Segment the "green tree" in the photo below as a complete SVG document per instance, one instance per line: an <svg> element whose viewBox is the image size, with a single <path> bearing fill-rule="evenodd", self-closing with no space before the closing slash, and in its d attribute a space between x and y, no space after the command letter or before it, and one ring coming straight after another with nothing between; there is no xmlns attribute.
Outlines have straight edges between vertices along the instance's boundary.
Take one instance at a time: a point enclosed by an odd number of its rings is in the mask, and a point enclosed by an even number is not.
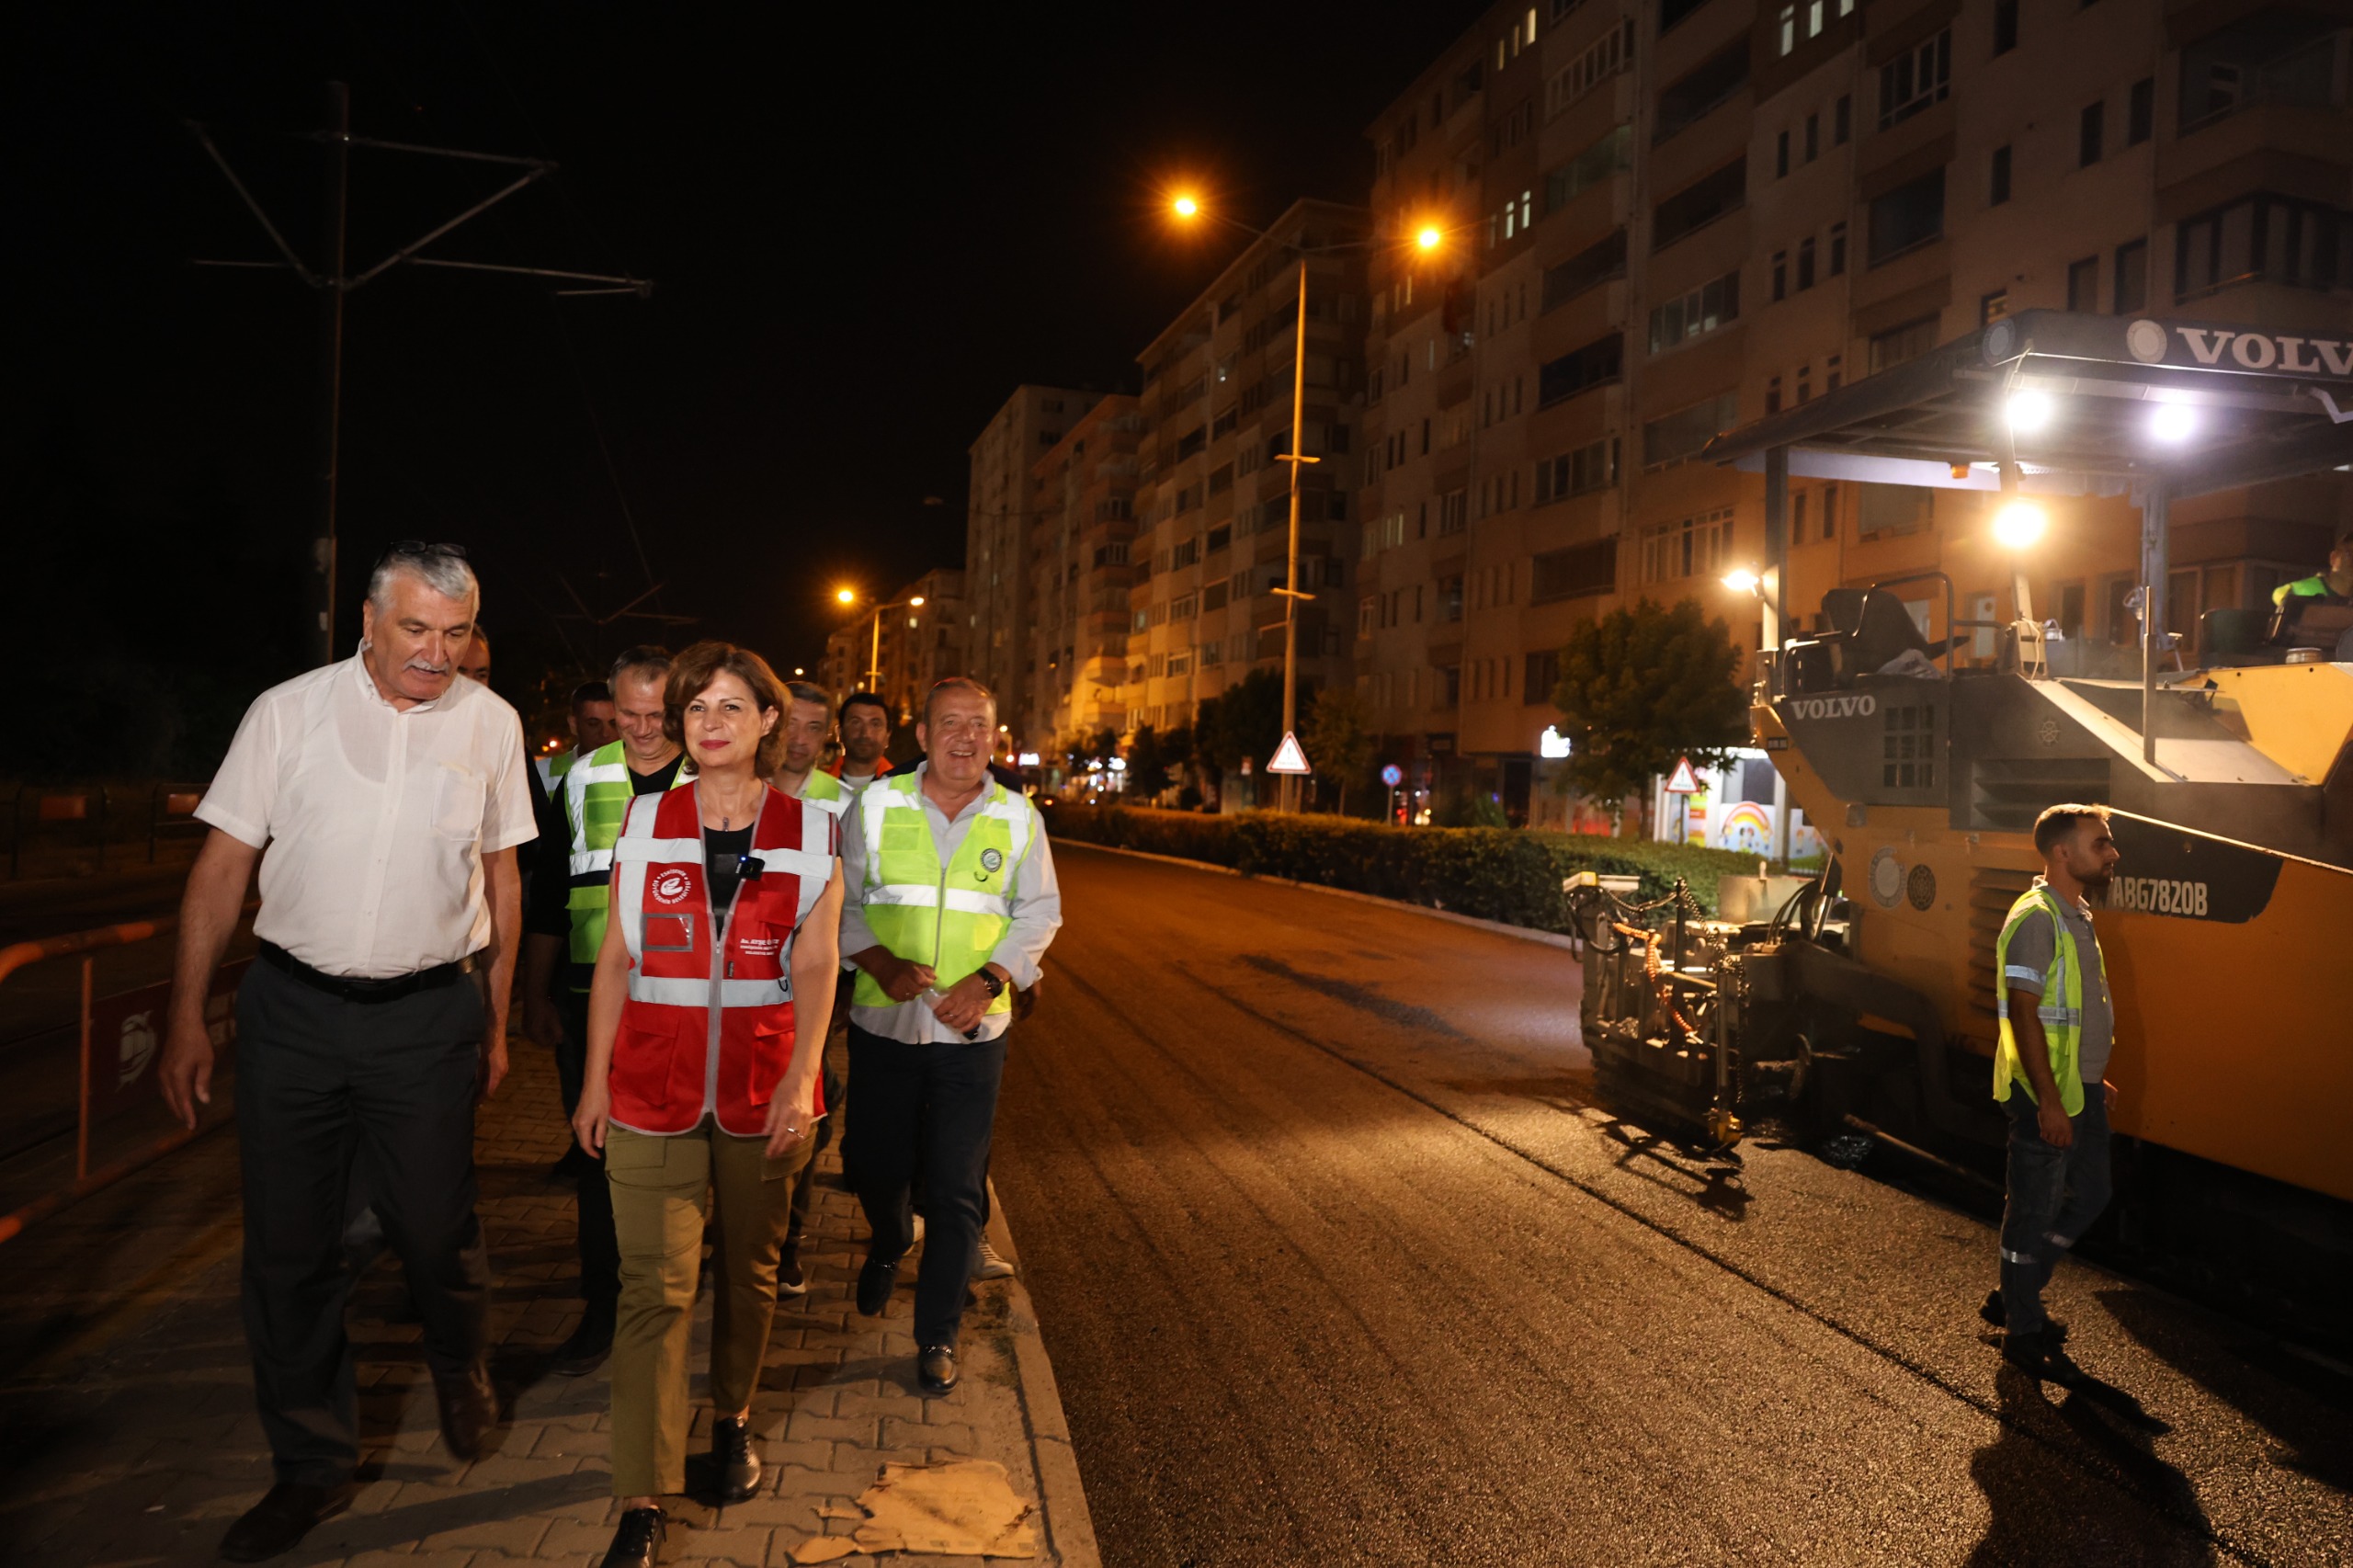
<svg viewBox="0 0 2353 1568"><path fill-rule="evenodd" d="M1302 726L1302 741L1318 778L1337 786L1339 812L1345 816L1350 786L1366 783L1376 746L1369 712L1360 696L1353 688L1340 687L1323 693L1315 702L1310 720Z"/></svg>
<svg viewBox="0 0 2353 1568"><path fill-rule="evenodd" d="M1643 790L1652 777L1670 770L1679 756L1689 756L1697 765L1713 764L1748 738L1747 697L1735 679L1742 657L1724 619L1708 620L1697 600L1687 598L1667 608L1646 599L1575 628L1561 654L1561 677L1552 696L1574 747L1564 771L1570 786L1599 801L1616 801Z"/></svg>
<svg viewBox="0 0 2353 1568"><path fill-rule="evenodd" d="M1201 761L1218 774L1238 771L1244 757L1254 758L1254 768L1262 768L1279 744L1282 735L1282 677L1278 671L1255 670L1223 692L1200 703L1195 721L1196 747Z"/></svg>

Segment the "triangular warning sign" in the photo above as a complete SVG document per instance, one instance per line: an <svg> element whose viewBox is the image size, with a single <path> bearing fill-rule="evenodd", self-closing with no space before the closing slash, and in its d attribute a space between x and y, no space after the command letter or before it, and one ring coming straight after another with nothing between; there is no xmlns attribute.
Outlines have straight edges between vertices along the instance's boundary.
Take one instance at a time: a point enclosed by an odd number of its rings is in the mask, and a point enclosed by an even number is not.
<svg viewBox="0 0 2353 1568"><path fill-rule="evenodd" d="M1287 733L1267 766L1267 772L1278 774L1309 775L1313 771L1294 734Z"/></svg>
<svg viewBox="0 0 2353 1568"><path fill-rule="evenodd" d="M1702 788L1688 757L1679 757L1672 775L1664 789L1667 793L1690 794L1700 792Z"/></svg>

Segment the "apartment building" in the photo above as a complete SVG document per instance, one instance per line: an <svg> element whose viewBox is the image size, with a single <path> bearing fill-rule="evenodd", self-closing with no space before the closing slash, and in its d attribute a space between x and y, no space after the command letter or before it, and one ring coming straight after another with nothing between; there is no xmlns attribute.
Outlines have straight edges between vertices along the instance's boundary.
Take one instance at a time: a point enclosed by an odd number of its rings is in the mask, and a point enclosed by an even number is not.
<svg viewBox="0 0 2353 1568"><path fill-rule="evenodd" d="M1515 820L1561 820L1540 781L1557 651L1572 624L1636 598L1696 598L1753 638L1757 611L1717 579L1762 559L1762 483L1699 460L1712 435L1873 373L2029 306L2345 331L2353 265L2353 142L2344 135L2349 39L2340 9L2247 0L1547 0L1494 7L1374 122L1374 309L1369 333L1357 674L1402 759L1426 782L1452 773L1497 792ZM1902 486L1802 482L1792 488L1790 609L1802 623L1827 588L1934 570L1953 577L1964 620L2007 613L2008 562L1992 549L1984 496ZM2167 623L2193 629L2204 609L2258 606L2282 576L2310 570L2353 512L2344 475L2322 474L2176 506ZM2067 503L2027 573L2039 611L2060 621L2077 667L2096 671L2136 637L2137 517L2123 497ZM1434 222L1456 241L1427 258L1396 240Z"/></svg>
<svg viewBox="0 0 2353 1568"><path fill-rule="evenodd" d="M972 673L969 655L972 612L965 598L966 572L939 567L891 593L882 609L870 611L830 633L822 674L836 703L854 690L876 690L892 709L894 723L908 723L919 717L924 695L938 678Z"/></svg>
<svg viewBox="0 0 2353 1568"><path fill-rule="evenodd" d="M1304 420L1298 451L1312 459L1302 480L1300 591L1317 596L1298 610L1298 672L1302 692L1354 677L1346 624L1356 551L1354 464L1364 388L1365 274L1370 235L1362 209L1312 199L1294 203L1138 357L1143 371L1126 677L1120 699L1130 728L1149 724L1163 731L1189 725L1199 704L1256 668L1281 670L1288 566L1291 434L1302 266L1307 278Z"/></svg>
<svg viewBox="0 0 2353 1568"><path fill-rule="evenodd" d="M1127 729L1125 698L1136 519L1139 443L1144 426L1138 398L1117 393L1098 399L1033 467L1030 503L1033 517L1027 601L1030 613L1024 686L1027 706L1018 713L1004 710L1020 749L1046 751L1059 739Z"/></svg>
<svg viewBox="0 0 2353 1568"><path fill-rule="evenodd" d="M1034 464L1055 446L1094 401L1095 393L1027 383L1017 388L969 449L968 518L965 559L969 596L965 631L972 674L997 695L1001 715L1028 714L1033 707L1028 680L1034 663L1029 651L1032 531L1037 519L1030 504Z"/></svg>

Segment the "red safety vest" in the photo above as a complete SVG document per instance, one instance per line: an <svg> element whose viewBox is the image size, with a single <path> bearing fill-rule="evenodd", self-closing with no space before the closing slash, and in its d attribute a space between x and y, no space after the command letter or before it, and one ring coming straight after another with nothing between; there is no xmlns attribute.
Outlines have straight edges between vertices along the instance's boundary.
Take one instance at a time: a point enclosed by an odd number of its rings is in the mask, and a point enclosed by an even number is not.
<svg viewBox="0 0 2353 1568"><path fill-rule="evenodd" d="M768 1105L792 1054L796 1021L790 978L790 950L797 929L824 893L837 862L838 819L821 806L767 789L751 842L760 874L742 880L732 908L722 922L710 916L698 791L682 788L632 800L614 847L613 918L619 922L631 960L627 994L614 1045L609 1081L612 1121L636 1131L658 1134L686 1132L710 1112L722 1131L740 1137L764 1133ZM722 1007L716 1051L710 1046L710 1007ZM715 956L713 926L724 933Z"/></svg>

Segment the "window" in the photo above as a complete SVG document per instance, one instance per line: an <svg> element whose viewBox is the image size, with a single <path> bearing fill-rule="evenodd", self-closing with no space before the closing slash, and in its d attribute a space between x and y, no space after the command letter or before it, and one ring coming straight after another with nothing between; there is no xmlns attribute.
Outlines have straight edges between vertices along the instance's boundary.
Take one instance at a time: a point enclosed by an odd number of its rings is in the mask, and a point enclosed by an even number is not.
<svg viewBox="0 0 2353 1568"><path fill-rule="evenodd" d="M2098 259L2095 256L2082 259L2069 264L2066 274L2066 309L2071 312L2093 312L2097 311L2097 285L2099 267Z"/></svg>
<svg viewBox="0 0 2353 1568"><path fill-rule="evenodd" d="M1713 577L1731 552L1733 512L1727 507L1698 517L1644 528L1642 537L1643 580L1653 584L1702 575Z"/></svg>
<svg viewBox="0 0 2353 1568"><path fill-rule="evenodd" d="M1539 553L1532 558L1529 602L1535 604L1612 592L1616 585L1616 539L1608 539L1590 544ZM1557 653L1543 655L1530 654L1527 686L1547 699L1558 681ZM1540 657L1551 661L1550 669L1540 669L1535 662Z"/></svg>
<svg viewBox="0 0 2353 1568"><path fill-rule="evenodd" d="M1829 253L1826 275L1832 277L1844 276L1847 264L1847 224L1843 222L1832 224L1829 236Z"/></svg>
<svg viewBox="0 0 2353 1568"><path fill-rule="evenodd" d="M2316 290L2346 286L2353 242L2353 216L2325 206L2263 193L2183 220L2177 229L2177 300L2185 300L2241 282L2266 282Z"/></svg>
<svg viewBox="0 0 2353 1568"><path fill-rule="evenodd" d="M1541 283L1540 308L1547 312L1574 299L1603 282L1626 275L1626 232L1620 230L1565 261L1546 269Z"/></svg>
<svg viewBox="0 0 2353 1568"><path fill-rule="evenodd" d="M2259 9L2185 46L2181 53L2179 120L2184 131L2257 102L2308 108L2328 108L2336 97L2333 29L2342 28L2342 20L2323 13L2274 6Z"/></svg>
<svg viewBox="0 0 2353 1568"><path fill-rule="evenodd" d="M1879 128L1884 131L1946 99L1949 96L1950 38L1949 27L1880 68Z"/></svg>
<svg viewBox="0 0 2353 1568"><path fill-rule="evenodd" d="M1211 439L1214 440L1231 432L1235 428L1238 419L1238 405L1231 404L1214 415L1210 432Z"/></svg>
<svg viewBox="0 0 2353 1568"><path fill-rule="evenodd" d="M1540 407L1548 406L1619 379L1622 364L1622 336L1612 333L1543 365L1540 370Z"/></svg>
<svg viewBox="0 0 2353 1568"><path fill-rule="evenodd" d="M1536 464L1535 500L1539 506L1616 485L1619 452L1617 437L1604 437Z"/></svg>
<svg viewBox="0 0 2353 1568"><path fill-rule="evenodd" d="M1546 79L1544 93L1544 114L1548 120L1575 103L1601 83L1630 66L1633 56L1634 25L1630 19L1619 28L1611 30Z"/></svg>
<svg viewBox="0 0 2353 1568"><path fill-rule="evenodd" d="M1870 340L1869 371L1873 374L1916 358L1935 347L1939 319L1932 314L1873 335Z"/></svg>
<svg viewBox="0 0 2353 1568"><path fill-rule="evenodd" d="M1803 153L1804 161L1810 164L1818 158L1820 150L1820 117L1818 113L1809 113L1804 122Z"/></svg>
<svg viewBox="0 0 2353 1568"><path fill-rule="evenodd" d="M1171 570L1197 564L1199 559L1201 540L1198 535L1175 545L1171 559Z"/></svg>
<svg viewBox="0 0 2353 1568"><path fill-rule="evenodd" d="M2012 197L2012 148L2006 144L1994 150L1991 159L1988 197L1988 206L2005 205Z"/></svg>
<svg viewBox="0 0 2353 1568"><path fill-rule="evenodd" d="M1670 30L1705 4L1707 0L1661 0L1659 30L1662 35Z"/></svg>
<svg viewBox="0 0 2353 1568"><path fill-rule="evenodd" d="M1654 145L1663 143L1732 98L1748 81L1750 58L1748 40L1744 36L1703 61L1691 71L1659 90L1654 119Z"/></svg>
<svg viewBox="0 0 2353 1568"><path fill-rule="evenodd" d="M1631 126L1620 125L1603 135L1563 164L1546 173L1543 211L1548 214L1563 208L1576 197L1631 167Z"/></svg>
<svg viewBox="0 0 2353 1568"><path fill-rule="evenodd" d="M1818 37L1833 20L1846 17L1854 10L1855 0L1797 0L1780 6L1777 37L1779 55L1785 57L1792 53L1799 44Z"/></svg>
<svg viewBox="0 0 2353 1568"><path fill-rule="evenodd" d="M1802 240L1798 248L1795 288L1800 292L1813 288L1815 282L1816 251L1815 241L1811 235Z"/></svg>
<svg viewBox="0 0 2353 1568"><path fill-rule="evenodd" d="M1191 431L1180 436L1176 448L1176 460L1181 460L1201 451L1206 444L1207 435L1204 427L1197 427Z"/></svg>
<svg viewBox="0 0 2353 1568"><path fill-rule="evenodd" d="M1869 264L1874 267L1941 237L1944 202L1944 171L1940 168L1906 183L1872 200L1869 211Z"/></svg>
<svg viewBox="0 0 2353 1568"><path fill-rule="evenodd" d="M2009 314L2006 290L1991 292L1982 296L1978 315L1978 322L1981 328Z"/></svg>
<svg viewBox="0 0 2353 1568"><path fill-rule="evenodd" d="M1783 301L1787 296L1788 256L1787 251L1777 251L1772 254L1769 266L1770 291L1770 301L1777 302Z"/></svg>
<svg viewBox="0 0 2353 1568"><path fill-rule="evenodd" d="M1769 415L1780 413L1782 406L1782 380L1780 376L1775 375L1768 378L1765 400L1765 413Z"/></svg>
<svg viewBox="0 0 2353 1568"><path fill-rule="evenodd" d="M1652 250L1654 254L1725 214L1739 209L1745 200L1745 169L1744 157L1705 176L1657 203L1653 215Z"/></svg>
<svg viewBox="0 0 2353 1568"><path fill-rule="evenodd" d="M1827 357L1825 364L1825 391L1836 392L1842 384L1842 355L1834 354Z"/></svg>
<svg viewBox="0 0 2353 1568"><path fill-rule="evenodd" d="M1866 483L1861 488L1858 529L1863 538L1888 537L1913 534L1928 527L1931 521L1934 491L1926 487L1890 484Z"/></svg>
<svg viewBox="0 0 2353 1568"><path fill-rule="evenodd" d="M1790 172L1790 133L1786 129L1778 133L1776 147L1776 177L1786 177Z"/></svg>
<svg viewBox="0 0 2353 1568"><path fill-rule="evenodd" d="M1211 528L1207 533L1204 549L1207 553L1213 553L1230 547L1233 532L1233 525L1229 523Z"/></svg>
<svg viewBox="0 0 2353 1568"><path fill-rule="evenodd" d="M1994 15L1994 40L1993 54L1997 57L2017 49L2018 40L2019 0L1997 0Z"/></svg>
<svg viewBox="0 0 2353 1568"><path fill-rule="evenodd" d="M2136 313L2147 308L2147 244L2145 241L2134 241L2117 247L2114 258L2112 309L2118 315Z"/></svg>
<svg viewBox="0 0 2353 1568"><path fill-rule="evenodd" d="M1436 585L1435 604L1436 620L1441 624L1458 622L1463 619L1464 597L1462 575L1456 574L1440 578Z"/></svg>
<svg viewBox="0 0 2353 1568"><path fill-rule="evenodd" d="M1468 524L1468 491L1464 488L1458 488L1443 494L1439 498L1439 518L1438 532L1441 537L1461 532Z"/></svg>
<svg viewBox="0 0 2353 1568"><path fill-rule="evenodd" d="M2100 161L2103 151L2104 119L2104 100L2086 105L2079 113L2078 145L2078 167L2087 167Z"/></svg>
<svg viewBox="0 0 2353 1568"><path fill-rule="evenodd" d="M1221 466L1211 472L1207 482L1208 494L1214 495L1224 493L1232 488L1234 477L1233 464L1229 463Z"/></svg>
<svg viewBox="0 0 2353 1568"><path fill-rule="evenodd" d="M1643 462L1646 468L1661 466L1697 453L1718 434L1737 423L1737 392L1729 392L1650 421L1643 426Z"/></svg>
<svg viewBox="0 0 2353 1568"><path fill-rule="evenodd" d="M1822 538L1824 542L1835 541L1838 536L1838 486L1834 483L1824 486L1822 494ZM1830 384L1834 389L1837 384L1834 375Z"/></svg>
<svg viewBox="0 0 2353 1568"><path fill-rule="evenodd" d="M2070 639L2080 637L2085 630L2086 586L2081 581L2060 585L2058 596L2058 620L2063 635Z"/></svg>
<svg viewBox="0 0 2353 1568"><path fill-rule="evenodd" d="M2132 85L2128 100L2127 146L2135 146L2150 140L2153 133L2154 106L2154 78L2143 78Z"/></svg>
<svg viewBox="0 0 2353 1568"><path fill-rule="evenodd" d="M1524 655L1525 670L1522 691L1523 705L1538 706L1549 703L1559 682L1559 649L1528 653ZM1609 550L1612 558L1612 576L1614 580L1614 540L1595 548Z"/></svg>
<svg viewBox="0 0 2353 1568"><path fill-rule="evenodd" d="M1649 312L1649 351L1655 354L1713 331L1738 319L1739 273L1734 269L1659 306Z"/></svg>

